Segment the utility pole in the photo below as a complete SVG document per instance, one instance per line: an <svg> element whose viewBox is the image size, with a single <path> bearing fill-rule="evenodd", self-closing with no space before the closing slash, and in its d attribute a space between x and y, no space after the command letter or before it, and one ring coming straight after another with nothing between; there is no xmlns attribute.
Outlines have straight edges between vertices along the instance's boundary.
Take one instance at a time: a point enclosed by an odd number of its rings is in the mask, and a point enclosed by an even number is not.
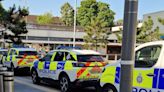
<svg viewBox="0 0 164 92"><path fill-rule="evenodd" d="M132 92L133 76L134 60L135 59L134 54L135 52L134 51L136 40L136 29L137 21L138 5L138 0L125 0L124 17L123 32L122 49L121 60L122 58L121 63L121 73L120 88L120 92Z"/></svg>
<svg viewBox="0 0 164 92"><path fill-rule="evenodd" d="M76 35L76 21L77 9L77 0L75 0L75 4L74 13L74 28L73 41L73 47L75 47Z"/></svg>

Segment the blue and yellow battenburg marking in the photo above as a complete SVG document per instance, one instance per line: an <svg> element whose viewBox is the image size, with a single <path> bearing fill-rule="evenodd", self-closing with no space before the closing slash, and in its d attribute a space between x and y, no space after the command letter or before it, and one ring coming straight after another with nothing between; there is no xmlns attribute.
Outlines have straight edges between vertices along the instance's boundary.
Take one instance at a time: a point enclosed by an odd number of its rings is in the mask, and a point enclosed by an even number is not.
<svg viewBox="0 0 164 92"><path fill-rule="evenodd" d="M50 61L42 62L36 61L34 64L34 68L39 69L44 69L57 70L64 70L65 66L66 63L61 61L62 62L48 62Z"/></svg>
<svg viewBox="0 0 164 92"><path fill-rule="evenodd" d="M154 75L152 79L151 79L151 76L150 79L152 80L145 81L147 82L147 85L144 86L145 89L145 87L149 88L160 89L164 89L164 84L163 86L164 80L164 69L154 68L156 69L149 70L153 72L151 73L154 73ZM120 83L119 79L120 81L120 67L116 67L115 70L116 71L115 74L115 83L118 84ZM138 87L143 87L142 83L138 85L135 87L140 86ZM133 85L135 85L137 84L133 82ZM143 75L142 77L147 77ZM137 79L132 79L135 80ZM109 78L108 79L109 81Z"/></svg>

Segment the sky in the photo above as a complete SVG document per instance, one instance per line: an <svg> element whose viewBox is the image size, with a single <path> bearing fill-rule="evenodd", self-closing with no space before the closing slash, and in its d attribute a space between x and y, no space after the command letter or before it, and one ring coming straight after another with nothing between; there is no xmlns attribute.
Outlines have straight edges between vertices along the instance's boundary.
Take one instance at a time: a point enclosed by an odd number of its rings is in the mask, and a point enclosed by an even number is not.
<svg viewBox="0 0 164 92"><path fill-rule="evenodd" d="M73 7L75 4L75 0L4 0L2 3L3 7L7 9L12 6L14 5L12 4L16 4L16 6L22 6L29 7L29 11L31 15L37 15L44 14L46 12L51 12L54 16L58 16L62 15L60 13L60 9L61 7L64 3L69 2ZM138 19L142 19L144 14L155 12L162 11L164 11L164 0L137 0L139 1L138 12ZM115 17L115 21L121 19L123 19L124 3L125 0L97 0L100 1L110 4L110 8L116 13ZM80 1L82 0L77 0L78 4L78 6L80 5Z"/></svg>

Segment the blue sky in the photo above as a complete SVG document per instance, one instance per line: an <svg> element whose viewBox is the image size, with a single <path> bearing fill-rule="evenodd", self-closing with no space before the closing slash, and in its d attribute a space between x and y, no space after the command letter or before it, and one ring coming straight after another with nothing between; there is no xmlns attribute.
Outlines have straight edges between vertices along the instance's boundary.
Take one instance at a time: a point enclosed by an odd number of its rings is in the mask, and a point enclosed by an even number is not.
<svg viewBox="0 0 164 92"><path fill-rule="evenodd" d="M53 12L51 13L55 16L60 16L60 8L65 2L69 2L73 7L74 3L75 0L4 0L3 3L3 5L6 9L14 4L16 4L16 6L20 6L18 5L24 6L28 6L29 8L30 14L37 15L42 14L46 12ZM138 19L142 19L143 15L144 14L154 12L161 11L163 10L164 12L164 0L139 0L139 6L138 15ZM97 0L100 1L105 2L109 4L110 4L110 8L116 13L115 18L115 20L121 19L123 18L124 4L124 0ZM80 4L80 0L76 0L78 1L78 5Z"/></svg>

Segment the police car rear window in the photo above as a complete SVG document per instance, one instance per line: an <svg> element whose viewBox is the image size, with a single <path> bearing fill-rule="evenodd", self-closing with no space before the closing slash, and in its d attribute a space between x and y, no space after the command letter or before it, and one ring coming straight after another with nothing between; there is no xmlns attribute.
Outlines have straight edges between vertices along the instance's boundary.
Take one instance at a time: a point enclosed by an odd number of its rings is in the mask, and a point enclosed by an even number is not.
<svg viewBox="0 0 164 92"><path fill-rule="evenodd" d="M102 57L103 56L95 55L77 55L77 60L80 62L103 62L104 61Z"/></svg>
<svg viewBox="0 0 164 92"><path fill-rule="evenodd" d="M37 52L35 51L19 51L19 55L37 55Z"/></svg>

